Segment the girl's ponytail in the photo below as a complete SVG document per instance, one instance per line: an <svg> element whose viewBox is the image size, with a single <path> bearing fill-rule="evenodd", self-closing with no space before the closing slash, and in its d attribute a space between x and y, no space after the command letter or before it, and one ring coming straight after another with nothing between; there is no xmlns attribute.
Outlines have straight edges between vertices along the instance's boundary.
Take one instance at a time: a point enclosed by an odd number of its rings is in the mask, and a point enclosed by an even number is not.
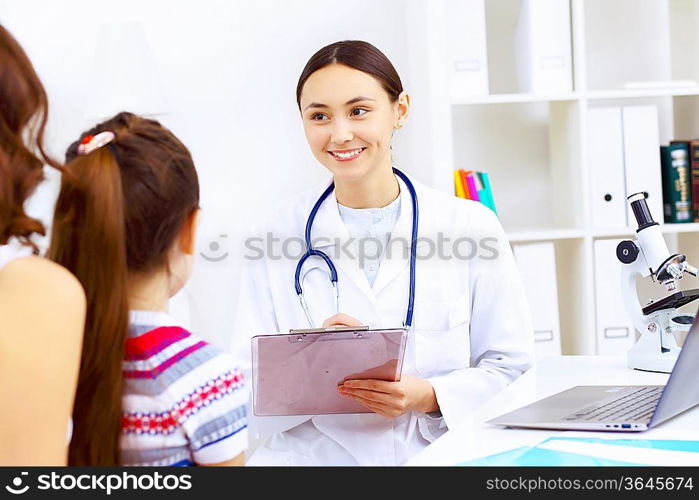
<svg viewBox="0 0 699 500"><path fill-rule="evenodd" d="M123 192L120 170L110 147L103 147L91 153L78 157L67 165L56 207L50 254L51 259L71 270L80 281L86 293L88 305L80 371L73 414L74 429L69 451L69 464L114 466L120 463L119 448L122 387L122 362L124 355L124 341L128 326L127 266Z"/></svg>

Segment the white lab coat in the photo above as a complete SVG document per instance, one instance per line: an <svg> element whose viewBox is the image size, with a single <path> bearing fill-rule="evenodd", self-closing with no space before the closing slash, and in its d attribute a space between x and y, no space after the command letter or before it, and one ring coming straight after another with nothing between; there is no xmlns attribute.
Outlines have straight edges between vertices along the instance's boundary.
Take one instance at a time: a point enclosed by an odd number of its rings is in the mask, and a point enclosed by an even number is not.
<svg viewBox="0 0 699 500"><path fill-rule="evenodd" d="M286 417L249 417L251 435L258 438L273 437L255 451L248 464L298 465L400 465L459 422L477 407L531 367L534 335L522 285L507 239L498 219L492 211L480 203L449 196L414 181L419 203L419 235L413 327L409 333L402 373L427 378L433 385L441 413L427 414L412 411L392 420L376 414L331 415ZM258 333L288 333L289 329L310 327L294 289L294 276L309 211L327 186L320 186L295 201L278 206L256 234L261 237L272 235L282 241L293 238L287 246L295 258L279 257L281 243L276 244L276 254L255 260L246 260L232 346L250 382L250 338ZM401 180L401 210L389 244L390 254L385 254L372 289L355 253L351 257L339 250L349 238L333 193L324 201L316 216L312 232L315 247L329 254L337 268L341 311L373 327L398 327L405 319L409 288L409 263L407 246L410 242L412 218L411 196ZM317 257L307 260L302 271L304 294L316 327L334 313L334 297L325 263ZM451 241L442 245L452 256L435 254L440 238ZM474 241L479 255L470 258L471 249ZM451 250L459 238L458 257Z"/></svg>

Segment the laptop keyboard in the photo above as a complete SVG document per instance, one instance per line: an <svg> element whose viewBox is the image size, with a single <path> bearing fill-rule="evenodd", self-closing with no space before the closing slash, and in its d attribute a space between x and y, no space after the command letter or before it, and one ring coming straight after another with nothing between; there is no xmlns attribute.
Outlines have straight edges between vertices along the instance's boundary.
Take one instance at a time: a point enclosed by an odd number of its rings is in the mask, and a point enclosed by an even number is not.
<svg viewBox="0 0 699 500"><path fill-rule="evenodd" d="M620 397L600 406L592 406L581 409L563 418L562 420L569 421L590 421L594 422L605 421L622 421L626 422L633 421L643 421L649 419L652 415L663 391L663 387L642 387L621 395Z"/></svg>

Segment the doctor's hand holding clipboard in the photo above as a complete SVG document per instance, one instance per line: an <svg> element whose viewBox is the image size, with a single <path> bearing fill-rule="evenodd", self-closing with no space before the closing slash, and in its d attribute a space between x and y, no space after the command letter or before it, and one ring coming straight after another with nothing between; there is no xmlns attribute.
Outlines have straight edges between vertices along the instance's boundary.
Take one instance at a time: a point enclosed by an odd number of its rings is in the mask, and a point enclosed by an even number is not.
<svg viewBox="0 0 699 500"><path fill-rule="evenodd" d="M391 61L373 45L360 41L341 41L322 48L306 63L297 85L297 103L305 135L314 157L332 174L332 181L311 189L293 200L281 202L250 236L265 243L245 259L232 346L241 366L247 367L246 376L252 376L252 337L303 328L368 325L372 331L403 329L405 345L400 382L364 378L339 380L332 390L358 404L363 413L280 416L249 415L250 435L261 443L246 463L253 465L401 465L448 430L458 426L476 408L528 369L533 349L533 332L522 285L506 235L496 215L482 204L441 193L416 181L394 165L391 144L394 134L406 125L411 102ZM302 256L283 252L286 243L301 240L304 244ZM418 146L429 138L415 137Z"/></svg>
<svg viewBox="0 0 699 500"><path fill-rule="evenodd" d="M338 392L343 396L358 402L374 412L385 417L394 418L412 410L426 413L438 411L439 407L433 387L428 381L411 375L403 375L400 381L395 382L372 379L350 379L338 386ZM339 313L323 321L322 328L339 326L358 327L363 326L361 322L344 313Z"/></svg>

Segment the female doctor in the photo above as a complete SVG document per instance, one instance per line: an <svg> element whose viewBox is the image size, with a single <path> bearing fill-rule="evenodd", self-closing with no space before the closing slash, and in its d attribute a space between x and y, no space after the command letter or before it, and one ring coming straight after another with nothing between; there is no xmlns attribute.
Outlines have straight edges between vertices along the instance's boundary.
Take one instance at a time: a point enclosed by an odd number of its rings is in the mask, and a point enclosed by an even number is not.
<svg viewBox="0 0 699 500"><path fill-rule="evenodd" d="M492 211L479 203L450 196L424 186L392 167L391 140L395 131L406 125L410 101L392 64L374 45L360 41L341 41L320 49L307 63L297 84L297 99L305 134L314 156L332 175L333 186L326 184L278 207L261 229L261 234L273 235L277 242L307 240L305 251L323 251L331 263L317 253L299 261L297 256L268 255L248 262L243 275L234 344L242 365L250 367L250 340L252 335L331 325L387 327L410 326L401 381L348 380L338 391L364 405L370 413L287 417L251 417L251 434L262 440L247 465L399 465L408 460L529 368L533 334L521 282L503 229ZM339 311L336 307L330 264L336 271ZM310 217L310 239L305 235Z"/></svg>

